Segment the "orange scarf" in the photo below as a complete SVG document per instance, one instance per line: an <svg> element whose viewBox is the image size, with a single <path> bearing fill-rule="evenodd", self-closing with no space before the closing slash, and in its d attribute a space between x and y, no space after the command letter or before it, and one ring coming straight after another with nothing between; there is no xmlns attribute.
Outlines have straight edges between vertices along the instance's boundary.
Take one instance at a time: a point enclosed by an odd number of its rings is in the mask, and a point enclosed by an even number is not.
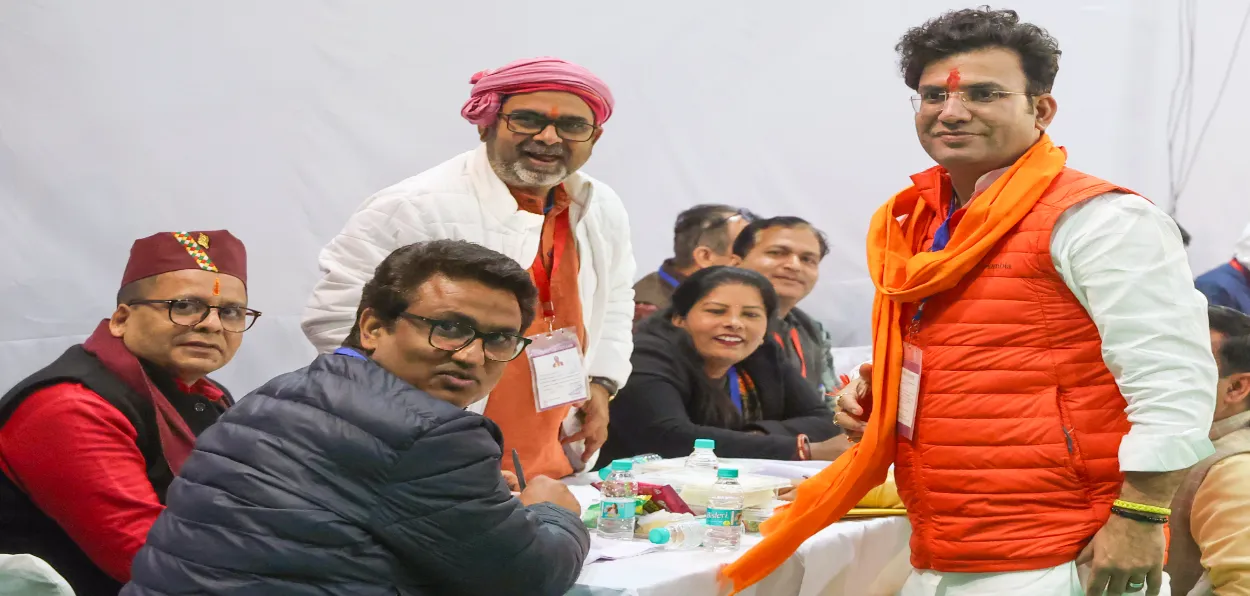
<svg viewBox="0 0 1250 596"><path fill-rule="evenodd" d="M830 466L798 487L794 503L763 524L764 540L722 571L724 578L732 582L733 594L761 580L786 560L807 538L838 520L860 501L867 492L884 482L895 455L898 395L903 353L903 306L955 287L998 241L1027 215L1066 165L1066 156L1044 133L1036 144L966 208L945 249L937 252L922 251L922 244L935 216L941 216L924 201L915 185L899 193L875 213L870 226L867 249L869 270L877 289L873 307L873 339L872 412L862 441L840 456Z"/></svg>

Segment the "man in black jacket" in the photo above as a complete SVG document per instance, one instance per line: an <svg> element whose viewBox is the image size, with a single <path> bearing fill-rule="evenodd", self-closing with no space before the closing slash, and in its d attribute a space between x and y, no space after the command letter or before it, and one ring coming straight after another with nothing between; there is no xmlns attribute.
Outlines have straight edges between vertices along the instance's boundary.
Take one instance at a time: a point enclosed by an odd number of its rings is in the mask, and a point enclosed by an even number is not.
<svg viewBox="0 0 1250 596"><path fill-rule="evenodd" d="M734 242L734 265L762 273L773 285L779 300L778 312L770 322L768 338L782 348L789 363L796 368L808 383L830 402L828 395L841 385L836 378L832 358L830 339L822 325L797 307L798 303L810 294L819 278L819 265L829 251L824 235L803 218L782 216L753 221L743 229Z"/></svg>
<svg viewBox="0 0 1250 596"><path fill-rule="evenodd" d="M544 477L533 477L517 499L501 477L501 434L492 422L463 408L483 398L497 383L507 362L522 354L529 341L520 335L533 316L537 293L526 271L506 256L464 241L440 240L401 247L383 261L364 289L354 328L340 351L318 357L309 367L275 378L245 398L204 435L169 490L167 506L136 558L126 595L192 593L290 595L321 594L384 595L480 594L559 595L571 588L589 549L589 534L579 519L580 507L564 485Z"/></svg>
<svg viewBox="0 0 1250 596"><path fill-rule="evenodd" d="M234 402L228 392L207 376L230 362L241 344L243 336L261 313L248 308L246 250L242 242L226 230L159 233L134 241L121 281L114 310L83 343L69 347L58 359L14 386L0 400L0 554L31 554L44 560L66 580L78 596L116 596L129 577L132 561L164 507L166 489L192 450L195 439Z"/></svg>

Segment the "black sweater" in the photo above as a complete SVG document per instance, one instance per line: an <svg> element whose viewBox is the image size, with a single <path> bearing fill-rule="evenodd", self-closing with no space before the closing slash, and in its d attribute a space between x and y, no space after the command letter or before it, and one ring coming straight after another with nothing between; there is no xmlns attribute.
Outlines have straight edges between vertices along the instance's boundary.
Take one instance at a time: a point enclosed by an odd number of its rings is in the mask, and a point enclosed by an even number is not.
<svg viewBox="0 0 1250 596"><path fill-rule="evenodd" d="M704 438L716 440L716 453L722 457L790 460L796 458L796 435L805 433L814 443L831 438L840 432L822 398L785 359L775 342L767 341L738 366L754 381L762 413L761 420L729 428L701 419L698 400L706 399L699 388L705 372L687 332L672 325L667 314L662 311L641 323L634 339L633 370L628 382L611 405L609 435L598 460L601 466L617 459L653 452L667 458L689 456L695 439ZM716 399L730 400L728 395L717 395ZM752 434L753 429L766 434Z"/></svg>

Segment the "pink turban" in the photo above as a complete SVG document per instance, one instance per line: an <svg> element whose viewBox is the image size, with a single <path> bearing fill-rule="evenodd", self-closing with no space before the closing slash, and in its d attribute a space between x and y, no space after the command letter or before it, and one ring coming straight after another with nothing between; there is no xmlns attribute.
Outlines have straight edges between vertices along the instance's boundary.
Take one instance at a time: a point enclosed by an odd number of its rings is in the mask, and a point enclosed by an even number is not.
<svg viewBox="0 0 1250 596"><path fill-rule="evenodd" d="M608 86L591 72L578 65L554 57L541 57L518 60L497 69L487 70L476 73L469 82L474 85L469 99L462 108L461 115L473 125L488 126L494 122L502 106L503 96L544 91L560 91L577 95L587 103L595 115L595 123L601 126L611 117L614 101Z"/></svg>

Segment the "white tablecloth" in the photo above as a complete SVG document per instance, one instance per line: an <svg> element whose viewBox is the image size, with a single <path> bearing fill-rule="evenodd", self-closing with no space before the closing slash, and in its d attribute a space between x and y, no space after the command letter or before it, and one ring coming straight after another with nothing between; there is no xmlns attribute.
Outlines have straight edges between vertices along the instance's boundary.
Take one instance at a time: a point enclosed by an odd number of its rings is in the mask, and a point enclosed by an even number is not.
<svg viewBox="0 0 1250 596"><path fill-rule="evenodd" d="M899 516L841 522L826 528L812 537L782 566L762 582L744 591L746 596L829 596L845 594L866 595L869 587L888 566L905 576L911 567L897 568L890 563L905 559L911 529L906 518ZM745 536L742 551L735 553L716 553L701 551L670 551L651 553L628 559L596 562L586 566L569 596L716 596L716 576L720 566L732 562L747 548L760 540L759 535Z"/></svg>

